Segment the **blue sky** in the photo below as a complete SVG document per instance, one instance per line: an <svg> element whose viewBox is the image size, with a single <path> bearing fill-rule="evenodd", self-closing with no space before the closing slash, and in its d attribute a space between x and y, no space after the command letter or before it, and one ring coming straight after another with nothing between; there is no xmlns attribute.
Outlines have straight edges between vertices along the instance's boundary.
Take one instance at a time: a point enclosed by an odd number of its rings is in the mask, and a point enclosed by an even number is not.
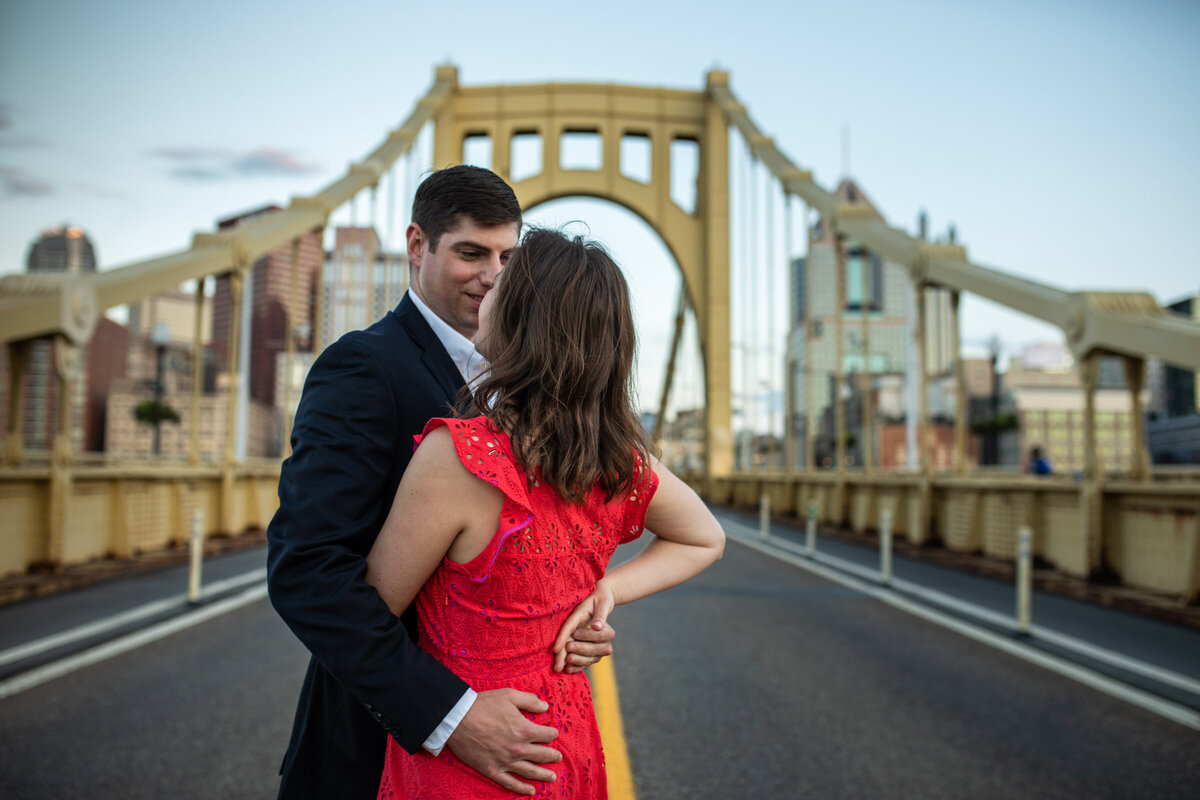
<svg viewBox="0 0 1200 800"><path fill-rule="evenodd" d="M1200 290L1200 261L1190 235L1200 217L1200 3L1165 0L861 3L554 3L264 2L150 3L17 0L0 5L0 274L22 270L30 243L43 228L68 220L89 231L104 269L181 248L223 216L319 189L374 147L429 87L436 63L454 62L464 85L574 80L701 88L708 68L728 69L734 90L766 134L829 189L843 176L843 128L850 130L849 171L893 225L911 230L924 208L937 235L953 222L974 260L1064 287L1144 289L1166 302ZM641 223L592 202L552 209L554 217L582 219L652 286L674 286L674 267ZM1000 333L1007 346L1055 337L1054 331L970 298L964 306L964 336L969 344ZM644 362L658 363L673 300L642 301Z"/></svg>

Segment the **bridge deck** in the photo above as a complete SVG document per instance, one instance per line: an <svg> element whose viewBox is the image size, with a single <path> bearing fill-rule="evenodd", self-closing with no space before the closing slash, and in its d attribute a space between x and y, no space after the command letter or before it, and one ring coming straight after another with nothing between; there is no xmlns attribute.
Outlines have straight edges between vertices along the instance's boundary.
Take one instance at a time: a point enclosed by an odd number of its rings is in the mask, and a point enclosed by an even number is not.
<svg viewBox="0 0 1200 800"><path fill-rule="evenodd" d="M750 516L720 512L732 537L725 560L692 583L614 613L619 639L614 663L636 791L643 798L754 796L811 797L1184 797L1200 778L1200 733L881 603L862 593L739 544L736 537L754 533ZM233 798L270 795L306 655L262 598L219 618L1 700L0 744L11 757L0 779L0 796L55 796L87 788L88 797L221 796ZM1038 591L1034 599L1034 621L1200 681L1200 631ZM178 566L0 608L0 650L183 594L186 568ZM894 574L1000 614L1011 608L1011 589L1000 581L896 557ZM204 573L209 584L260 571L265 555L260 548L210 559ZM875 554L858 545L821 538L818 552L871 569ZM1200 696L1159 686L1159 694L1198 710ZM773 538L799 540L799 531L776 524ZM0 668L0 685L30 662ZM636 544L618 552L628 558Z"/></svg>

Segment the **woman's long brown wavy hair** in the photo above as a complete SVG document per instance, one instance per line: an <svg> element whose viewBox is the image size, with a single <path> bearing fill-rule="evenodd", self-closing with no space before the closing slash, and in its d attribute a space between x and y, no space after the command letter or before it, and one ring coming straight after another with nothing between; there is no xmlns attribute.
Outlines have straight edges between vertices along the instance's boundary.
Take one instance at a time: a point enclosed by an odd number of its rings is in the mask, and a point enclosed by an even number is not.
<svg viewBox="0 0 1200 800"><path fill-rule="evenodd" d="M493 426L509 434L518 465L572 503L580 503L597 482L609 501L626 495L639 484L640 464L649 466L647 441L633 404L632 377L636 339L628 287L619 267L600 244L552 230L534 228L526 234L499 277L478 349L490 360L490 372L459 405L464 414L485 414Z"/></svg>

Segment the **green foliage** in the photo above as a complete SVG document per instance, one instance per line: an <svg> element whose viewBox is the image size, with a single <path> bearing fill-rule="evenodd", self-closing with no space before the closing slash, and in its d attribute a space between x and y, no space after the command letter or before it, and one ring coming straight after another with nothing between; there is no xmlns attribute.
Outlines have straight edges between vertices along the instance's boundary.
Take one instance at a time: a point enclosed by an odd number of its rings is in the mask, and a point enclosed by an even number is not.
<svg viewBox="0 0 1200 800"><path fill-rule="evenodd" d="M1001 433L1006 431L1015 430L1019 427L1019 419L1015 413L1001 413L991 417L974 420L970 426L973 433L983 435L991 433Z"/></svg>
<svg viewBox="0 0 1200 800"><path fill-rule="evenodd" d="M134 410L134 417L138 422L150 425L156 425L163 422L180 423L180 416L172 407L165 403L155 400L149 400L139 403Z"/></svg>

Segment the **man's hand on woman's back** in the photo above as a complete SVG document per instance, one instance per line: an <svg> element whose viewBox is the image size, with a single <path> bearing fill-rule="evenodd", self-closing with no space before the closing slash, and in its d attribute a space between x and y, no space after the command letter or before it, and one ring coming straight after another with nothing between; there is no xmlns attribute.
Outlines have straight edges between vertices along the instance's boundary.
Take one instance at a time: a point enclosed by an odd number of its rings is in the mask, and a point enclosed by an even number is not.
<svg viewBox="0 0 1200 800"><path fill-rule="evenodd" d="M519 794L532 795L535 788L517 778L549 782L555 780L555 773L539 765L559 762L562 757L560 752L544 745L557 738L558 732L555 728L534 724L524 713L542 713L548 710L548 704L533 694L507 689L480 692L461 722L449 738L447 746L458 759L506 789Z"/></svg>

